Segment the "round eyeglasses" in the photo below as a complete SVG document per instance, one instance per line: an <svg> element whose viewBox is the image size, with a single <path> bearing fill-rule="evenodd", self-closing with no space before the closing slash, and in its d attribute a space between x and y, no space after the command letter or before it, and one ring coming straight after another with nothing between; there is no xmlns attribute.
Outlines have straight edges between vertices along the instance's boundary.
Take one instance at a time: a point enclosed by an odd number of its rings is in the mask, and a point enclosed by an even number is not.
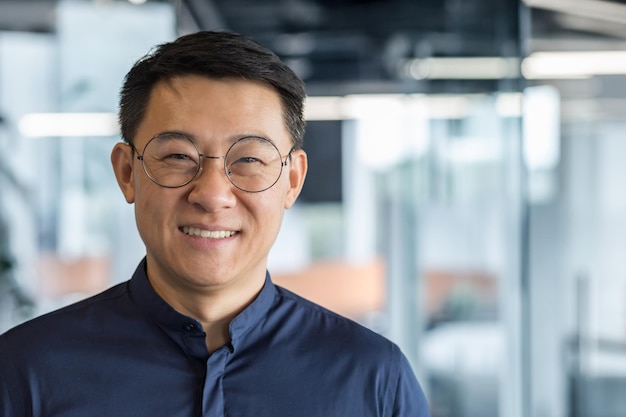
<svg viewBox="0 0 626 417"><path fill-rule="evenodd" d="M224 170L229 181L237 188L243 191L254 193L264 191L272 187L280 178L283 167L287 165L287 160L295 148L291 149L285 157L281 156L280 152L274 143L262 137L252 136L244 137L233 143L227 151L225 156L211 156L201 154L195 144L186 136L180 133L167 132L157 135L147 142L142 154L131 144L134 151L138 154L137 159L141 160L143 168L148 178L158 185L168 188L177 188L185 186L194 180L202 172L203 159L223 159Z"/></svg>

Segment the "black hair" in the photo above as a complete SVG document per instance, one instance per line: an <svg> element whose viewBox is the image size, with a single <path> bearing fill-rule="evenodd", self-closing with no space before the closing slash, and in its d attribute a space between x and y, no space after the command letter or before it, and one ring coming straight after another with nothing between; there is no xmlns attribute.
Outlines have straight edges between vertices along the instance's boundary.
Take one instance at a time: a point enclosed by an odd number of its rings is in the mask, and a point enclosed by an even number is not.
<svg viewBox="0 0 626 417"><path fill-rule="evenodd" d="M293 145L296 149L302 147L305 125L304 114L304 102L306 95L303 81L274 53L257 42L241 35L227 32L202 31L182 36L171 42L161 44L136 62L126 76L121 90L120 99L119 120L122 138L128 143L133 143L134 137L143 118L154 86L160 81L187 75L198 75L217 79L227 77L235 77L263 83L273 88L280 96L285 124L292 137Z"/></svg>

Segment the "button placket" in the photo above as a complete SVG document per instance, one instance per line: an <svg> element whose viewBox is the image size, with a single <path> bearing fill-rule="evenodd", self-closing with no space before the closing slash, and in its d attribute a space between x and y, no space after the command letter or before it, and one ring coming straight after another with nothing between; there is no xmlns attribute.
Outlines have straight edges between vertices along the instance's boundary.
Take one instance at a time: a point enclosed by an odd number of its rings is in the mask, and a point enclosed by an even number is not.
<svg viewBox="0 0 626 417"><path fill-rule="evenodd" d="M203 411L202 415L206 417L224 417L224 404L223 379L225 368L230 351L226 347L222 347L211 354L208 359L203 390Z"/></svg>

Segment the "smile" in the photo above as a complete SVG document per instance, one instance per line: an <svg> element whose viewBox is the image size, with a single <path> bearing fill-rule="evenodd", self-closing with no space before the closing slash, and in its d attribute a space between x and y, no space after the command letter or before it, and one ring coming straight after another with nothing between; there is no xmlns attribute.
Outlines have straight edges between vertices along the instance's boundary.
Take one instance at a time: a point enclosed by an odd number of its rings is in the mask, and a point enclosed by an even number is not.
<svg viewBox="0 0 626 417"><path fill-rule="evenodd" d="M195 227L185 226L181 228L182 232L190 236L206 238L211 239L221 239L230 237L238 233L234 231L213 231L205 230Z"/></svg>

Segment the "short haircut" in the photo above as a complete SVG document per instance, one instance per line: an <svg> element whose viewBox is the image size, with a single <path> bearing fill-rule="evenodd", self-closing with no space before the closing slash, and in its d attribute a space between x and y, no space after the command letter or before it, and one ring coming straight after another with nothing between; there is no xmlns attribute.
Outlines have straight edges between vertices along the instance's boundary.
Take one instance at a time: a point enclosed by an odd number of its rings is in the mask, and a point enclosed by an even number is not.
<svg viewBox="0 0 626 417"><path fill-rule="evenodd" d="M238 34L226 32L202 31L179 37L173 41L159 45L135 63L125 78L120 97L119 120L122 138L128 143L133 143L139 125L145 116L145 112L154 86L160 81L188 75L197 75L215 79L231 77L260 82L273 88L280 96L285 124L292 137L293 145L295 149L302 148L305 125L304 114L304 102L306 95L303 81L274 53L255 41Z"/></svg>

